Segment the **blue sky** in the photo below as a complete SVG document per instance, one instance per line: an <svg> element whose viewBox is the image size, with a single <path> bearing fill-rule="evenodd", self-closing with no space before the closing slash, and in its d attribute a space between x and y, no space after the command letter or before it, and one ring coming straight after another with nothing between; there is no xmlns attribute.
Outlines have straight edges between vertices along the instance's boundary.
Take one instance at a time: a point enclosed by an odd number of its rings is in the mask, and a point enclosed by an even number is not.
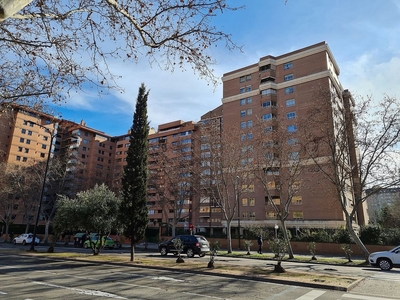
<svg viewBox="0 0 400 300"><path fill-rule="evenodd" d="M245 5L244 9L220 15L215 21L215 25L221 30L231 34L236 44L243 46L243 52L230 52L220 45L212 50L212 54L218 63L214 67L215 75L220 77L225 73L258 62L260 57L268 55L279 55L323 41L327 42L341 70L339 78L344 88L349 90L357 97L373 96L377 100L386 94L400 98L400 0L386 0L382 1L370 0L289 0L285 5L285 0L227 0L230 4L236 6ZM78 122L84 119L87 125L111 135L121 135L126 133L131 126L138 89L142 81L150 91L148 105L148 115L151 127L176 120L191 121L198 121L201 115L220 105L222 96L222 83L215 88L196 75L189 67L186 72L178 69L173 73L161 69L157 66L151 66L144 57L138 64L126 65L122 62L112 62L111 67L115 73L122 76L118 83L125 91L124 93L114 92L99 99L97 94L75 94L65 106L59 108L63 118Z"/></svg>

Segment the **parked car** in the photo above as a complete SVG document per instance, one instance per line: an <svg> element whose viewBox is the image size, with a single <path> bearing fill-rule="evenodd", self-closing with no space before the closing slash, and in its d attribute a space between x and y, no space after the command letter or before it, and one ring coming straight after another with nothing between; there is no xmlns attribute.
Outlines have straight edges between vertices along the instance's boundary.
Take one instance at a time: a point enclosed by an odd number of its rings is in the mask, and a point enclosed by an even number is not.
<svg viewBox="0 0 400 300"><path fill-rule="evenodd" d="M195 255L199 255L201 257L205 256L206 253L210 251L209 243L206 238L200 235L178 235L167 241L161 242L158 247L160 254L164 256L170 253L178 254L177 250L174 246L174 240L179 238L183 244L183 249L182 253L186 254L190 258Z"/></svg>
<svg viewBox="0 0 400 300"><path fill-rule="evenodd" d="M107 237L103 236L102 239L102 244L105 249L113 249L115 245L115 244L114 240L110 237ZM98 235L92 235L91 233L90 237L91 241L98 247L100 246L100 242L98 238ZM89 238L89 236L85 242L84 241L83 247L85 248L89 248L91 247Z"/></svg>
<svg viewBox="0 0 400 300"><path fill-rule="evenodd" d="M32 233L28 233L26 234L22 234L14 238L12 242L14 245L17 244L23 244L23 245L27 244L31 244L33 240L33 235ZM36 235L35 240L35 245L39 244L40 242L40 240Z"/></svg>
<svg viewBox="0 0 400 300"><path fill-rule="evenodd" d="M383 270L389 270L393 268L394 267L400 267L400 245L388 251L375 252L370 254L369 257L369 261L370 265L374 266L379 267Z"/></svg>

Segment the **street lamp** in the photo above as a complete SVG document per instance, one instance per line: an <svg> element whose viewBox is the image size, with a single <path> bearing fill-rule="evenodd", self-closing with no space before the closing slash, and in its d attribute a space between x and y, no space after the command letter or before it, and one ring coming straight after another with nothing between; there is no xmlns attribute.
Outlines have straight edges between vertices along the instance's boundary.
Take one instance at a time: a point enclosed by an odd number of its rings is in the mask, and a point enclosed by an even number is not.
<svg viewBox="0 0 400 300"><path fill-rule="evenodd" d="M279 227L276 223L274 227L275 231L275 239L277 239L277 231Z"/></svg>
<svg viewBox="0 0 400 300"><path fill-rule="evenodd" d="M41 211L42 201L44 196L44 192L45 188L47 175L49 166L50 158L52 150L53 142L55 135L55 131L51 132L50 133L51 137L50 138L50 143L46 164L43 181L41 189L38 210L36 219L33 233L33 237L30 249L30 251L35 251L34 246L36 238L36 233L38 225L39 218ZM38 124L37 125L43 128L47 128Z"/></svg>

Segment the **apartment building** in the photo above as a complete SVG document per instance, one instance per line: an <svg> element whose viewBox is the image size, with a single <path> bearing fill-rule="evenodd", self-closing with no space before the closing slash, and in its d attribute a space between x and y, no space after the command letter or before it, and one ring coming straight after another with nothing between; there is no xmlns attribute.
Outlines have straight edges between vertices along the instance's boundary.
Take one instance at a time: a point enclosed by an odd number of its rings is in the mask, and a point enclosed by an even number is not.
<svg viewBox="0 0 400 300"><path fill-rule="evenodd" d="M178 120L159 125L157 130L151 129L148 139L149 145L148 167L149 171L148 194L149 226L171 233L172 229L180 228L213 234L226 233L227 220L216 198L217 181L210 167L211 147L220 155L234 158L234 149L241 146L241 151L237 151L240 164L229 189L241 189L240 193L233 193L229 201L236 204L230 208L232 230L241 235L246 226L259 225L273 227L279 222L267 194L278 207L290 196L292 202L287 222L289 228L337 228L345 225L344 216L333 185L320 174L309 160L290 186L296 188L293 195L288 195L287 167L265 163L259 166L265 173L265 178L242 175L251 173L249 168L257 159L251 155L260 143L271 148L265 156L275 161L303 161L299 148L304 130L302 121L315 117L310 113L317 105L315 90L319 89L328 90L335 106L327 109L326 122L335 133L336 123L344 121L336 116L336 111L351 111L351 94L341 86L339 79L339 68L327 44L322 42L317 44L278 56L263 56L254 64L223 74L222 104L201 116L198 122ZM114 137L87 126L84 121L77 123L65 120L56 120L51 116L26 110L16 110L12 119L1 118L3 129L0 135L0 149L3 161L25 163L31 159L47 159L50 145L53 152L68 153L70 159L67 167L74 171L66 191L70 194L93 187L97 183L105 183L115 191L119 191L129 145L129 133ZM349 140L347 164L353 165L356 158L352 137L352 128L349 128ZM349 178L347 196L349 210L354 200L353 190L358 186ZM354 227L367 221L363 207L354 221ZM321 158L329 156L324 148L321 153ZM316 127L307 130L317 133L320 128ZM357 170L353 169L353 178L357 178Z"/></svg>
<svg viewBox="0 0 400 300"><path fill-rule="evenodd" d="M352 95L343 89L338 78L340 71L331 51L325 41L311 46L278 56L270 56L261 57L258 62L223 75L223 96L219 119L222 135L235 132L240 138L238 143L243 143L245 149L253 148L259 139L263 138L263 144L273 145L272 149L284 144L286 153L278 153L276 149L267 155L281 161L289 155L292 161L301 159L298 145L301 141L302 122L314 116L309 114L316 105L316 90L329 91L329 96L336 107L329 107L325 122L335 131L335 122L344 122L338 117L337 112L349 109L348 102ZM297 186L297 190L291 197L292 202L286 226L299 229L312 227L333 228L345 226L344 215L333 184L318 172L312 162L303 162L302 171L290 187ZM274 227L278 223L275 211L266 197L265 187L255 179L250 190L247 185L239 200L232 197L232 201L238 201L237 214L232 221L232 228L243 233L241 227L258 225ZM289 196L283 187L288 180L283 175L289 168L269 168L265 165L266 171L265 175L270 178L268 182L268 192L277 206L284 205L283 199ZM200 201L198 224L203 231L214 226L215 219L219 223L216 227L226 227L226 222L221 217L220 211L211 207L203 197ZM350 178L347 183L349 188L346 193L348 209L350 210L354 201L354 184ZM349 165L356 158L354 145L349 145L346 161ZM358 222L364 222L364 210L360 209L359 214L353 224L358 227ZM254 161L253 157L242 159L244 165ZM205 115L200 122L210 121L213 117ZM321 158L330 155L328 149L321 152ZM265 133L269 132L279 133L268 138ZM320 128L307 128L317 133ZM352 128L349 128L349 136L352 136ZM226 149L224 155L229 155L229 149ZM281 142L284 138L288 142Z"/></svg>

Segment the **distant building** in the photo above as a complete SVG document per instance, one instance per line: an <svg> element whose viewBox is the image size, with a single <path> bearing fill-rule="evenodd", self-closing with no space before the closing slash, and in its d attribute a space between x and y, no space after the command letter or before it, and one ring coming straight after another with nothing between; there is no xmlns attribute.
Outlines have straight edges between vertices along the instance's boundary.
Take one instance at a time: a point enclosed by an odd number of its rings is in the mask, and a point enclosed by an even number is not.
<svg viewBox="0 0 400 300"><path fill-rule="evenodd" d="M370 189L366 190L366 194L369 195L366 200L367 204L367 210L369 218L371 222L375 222L377 215L385 206L393 204L396 201L400 201L400 188L387 188L385 189L381 189L377 192L374 191L374 189Z"/></svg>

